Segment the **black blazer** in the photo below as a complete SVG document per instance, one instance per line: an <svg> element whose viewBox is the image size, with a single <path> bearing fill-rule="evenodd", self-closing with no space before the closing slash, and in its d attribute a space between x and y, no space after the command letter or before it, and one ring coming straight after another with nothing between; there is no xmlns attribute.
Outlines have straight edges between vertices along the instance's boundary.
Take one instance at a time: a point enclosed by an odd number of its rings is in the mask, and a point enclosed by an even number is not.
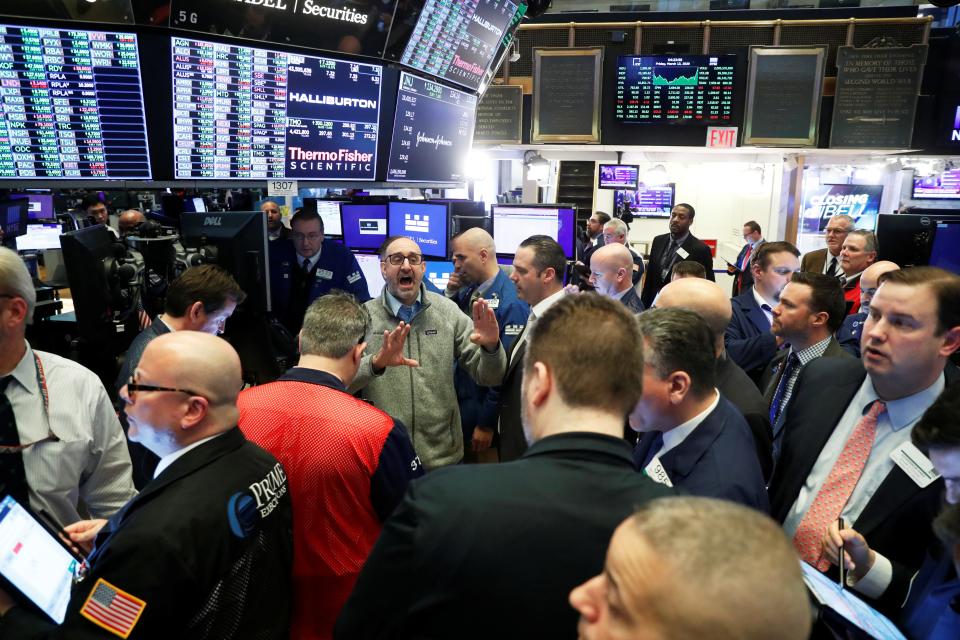
<svg viewBox="0 0 960 640"><path fill-rule="evenodd" d="M523 430L521 418L522 397L521 388L523 373L523 358L525 351L526 341L521 334L514 342L508 355L508 366L500 387L499 410L499 458L501 462L508 462L517 459L522 456L527 449L527 442ZM524 332L530 328L525 326Z"/></svg>
<svg viewBox="0 0 960 640"><path fill-rule="evenodd" d="M631 287L620 299L621 303L625 305L632 313L637 314L645 310L645 308L638 295L634 287Z"/></svg>
<svg viewBox="0 0 960 640"><path fill-rule="evenodd" d="M571 589L602 571L606 550L614 529L639 506L652 499L674 493L635 471L629 446L619 438L584 432L549 436L532 445L522 459L506 464L445 467L411 483L404 499L383 530L335 627L334 637L351 640L369 638L576 638L578 614L567 603Z"/></svg>
<svg viewBox="0 0 960 640"><path fill-rule="evenodd" d="M673 255L665 255L670 243L670 233L655 236L652 243L649 262L641 295L641 300L646 308L650 307L657 294L666 283L661 277L662 265L672 262ZM686 240L680 247L690 254L686 259L698 262L703 265L706 271L707 279L715 281L712 255L709 247L690 233ZM680 255L676 255L676 261L681 261Z"/></svg>
<svg viewBox="0 0 960 640"><path fill-rule="evenodd" d="M781 523L786 519L822 450L867 375L860 360L849 358L819 358L805 366L798 377L793 395L787 409L783 431L783 447L770 484L771 515ZM940 508L944 482L941 478L921 490L898 466L893 467L852 526L867 539L871 547L891 560L915 571L919 568L934 538L930 525ZM945 372L947 385L960 377L960 370L948 363Z"/></svg>
<svg viewBox="0 0 960 640"><path fill-rule="evenodd" d="M761 380L761 387L764 391L763 395L765 403L769 410L772 401L783 374L783 366L789 353L789 349L783 349L778 353L764 370ZM822 357L829 358L853 358L841 346L835 338L831 338L827 348Z"/></svg>
<svg viewBox="0 0 960 640"><path fill-rule="evenodd" d="M675 487L683 492L699 496L730 500L768 513L770 505L752 434L739 410L721 395L718 405L681 443L661 456L660 461ZM657 432L647 432L641 438L634 452L634 459L639 469L649 453Z"/></svg>

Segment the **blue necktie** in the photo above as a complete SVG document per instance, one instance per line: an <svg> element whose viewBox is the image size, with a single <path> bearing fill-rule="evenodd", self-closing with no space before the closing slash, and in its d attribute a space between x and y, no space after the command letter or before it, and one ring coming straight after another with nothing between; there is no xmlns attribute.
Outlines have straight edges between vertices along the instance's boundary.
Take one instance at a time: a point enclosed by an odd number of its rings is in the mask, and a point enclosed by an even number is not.
<svg viewBox="0 0 960 640"><path fill-rule="evenodd" d="M791 352L788 356L784 365L783 373L780 379L771 403L769 416L771 425L775 426L777 420L782 413L782 409L781 405L787 388L787 384L790 377L795 368L800 364L799 358L796 352Z"/></svg>
<svg viewBox="0 0 960 640"><path fill-rule="evenodd" d="M656 436L653 440L643 463L640 468L642 470L646 468L661 449L663 445L663 433L658 431Z"/></svg>
<svg viewBox="0 0 960 640"><path fill-rule="evenodd" d="M414 316L415 311L413 305L401 305L398 311L397 315L399 319L405 323L409 324Z"/></svg>

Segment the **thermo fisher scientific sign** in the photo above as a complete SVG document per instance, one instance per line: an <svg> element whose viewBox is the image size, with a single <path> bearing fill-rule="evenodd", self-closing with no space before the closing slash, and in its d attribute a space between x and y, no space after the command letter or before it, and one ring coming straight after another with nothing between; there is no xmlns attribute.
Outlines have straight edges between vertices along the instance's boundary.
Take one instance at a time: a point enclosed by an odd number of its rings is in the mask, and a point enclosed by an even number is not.
<svg viewBox="0 0 960 640"><path fill-rule="evenodd" d="M323 180L374 180L382 77L382 66L181 38L172 38L172 63L174 114L175 174L176 179L266 179L293 178Z"/></svg>
<svg viewBox="0 0 960 640"><path fill-rule="evenodd" d="M462 182L465 178L465 167L472 141L477 98L472 95L402 72L400 82L387 176L390 181L425 182Z"/></svg>

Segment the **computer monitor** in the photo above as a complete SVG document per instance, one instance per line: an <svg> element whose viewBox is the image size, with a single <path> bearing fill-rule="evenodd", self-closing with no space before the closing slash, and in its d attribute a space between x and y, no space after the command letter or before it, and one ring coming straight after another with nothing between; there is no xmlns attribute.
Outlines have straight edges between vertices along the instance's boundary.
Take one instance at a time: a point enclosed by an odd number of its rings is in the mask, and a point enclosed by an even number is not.
<svg viewBox="0 0 960 640"><path fill-rule="evenodd" d="M25 234L16 238L17 251L42 251L50 249L60 249L60 237L62 234L62 228L58 223L46 224L29 224L27 225Z"/></svg>
<svg viewBox="0 0 960 640"><path fill-rule="evenodd" d="M598 173L598 188L603 189L637 189L639 180L639 165L631 165L606 164L600 163Z"/></svg>
<svg viewBox="0 0 960 640"><path fill-rule="evenodd" d="M29 204L26 199L16 199L0 201L0 223L2 223L3 235L3 243L7 246L15 246L15 239L20 236L25 235L27 226Z"/></svg>
<svg viewBox="0 0 960 640"><path fill-rule="evenodd" d="M118 319L118 313L126 311L129 304L125 304L110 275L117 263L116 258L125 252L122 246L104 225L95 225L60 235L60 242L80 334L94 339L109 336L104 330L108 327L115 332L114 320ZM136 335L136 314L128 314L124 330L125 334Z"/></svg>
<svg viewBox="0 0 960 640"><path fill-rule="evenodd" d="M10 199L26 199L28 202L28 221L35 221L56 220L56 215L54 205L54 196L51 194L19 193L10 195Z"/></svg>
<svg viewBox="0 0 960 640"><path fill-rule="evenodd" d="M377 204L364 204L340 203L340 213L342 222L344 243L348 248L354 250L377 251L387 236L387 203Z"/></svg>
<svg viewBox="0 0 960 640"><path fill-rule="evenodd" d="M210 210L205 199L205 198L197 196L192 197L185 197L183 200L183 210L187 212L204 213Z"/></svg>
<svg viewBox="0 0 960 640"><path fill-rule="evenodd" d="M448 237L449 209L447 203L401 201L403 202L388 202L388 235L393 236L407 236L417 243L425 257L443 260L448 257Z"/></svg>
<svg viewBox="0 0 960 640"><path fill-rule="evenodd" d="M266 217L261 211L249 212L221 213L183 213L181 219L181 240L183 245L192 249L204 248L209 259L230 272L247 296L243 306L247 309L262 312L270 312L270 287L267 245Z"/></svg>
<svg viewBox="0 0 960 640"><path fill-rule="evenodd" d="M316 211L322 220L325 237L338 238L343 238L344 233L340 210L341 201L331 200L325 200L314 198L304 198L304 210L311 209Z"/></svg>
<svg viewBox="0 0 960 640"><path fill-rule="evenodd" d="M504 205L498 204L492 206L494 238L498 255L512 257L522 241L533 235L546 235L556 240L561 245L567 258L572 260L575 256L575 230L576 210L573 205L555 204L533 205Z"/></svg>
<svg viewBox="0 0 960 640"><path fill-rule="evenodd" d="M366 280L369 293L374 299L380 296L385 285L385 281L382 274L380 266L380 259L378 254L366 254L356 253L355 257Z"/></svg>
<svg viewBox="0 0 960 640"><path fill-rule="evenodd" d="M437 261L429 260L425 262L425 277L441 291L445 290L450 277L454 270L454 266L453 262L445 261Z"/></svg>
<svg viewBox="0 0 960 640"><path fill-rule="evenodd" d="M461 199L431 199L430 202L447 203L450 209L450 236L453 237L472 228L482 228L493 236L493 227L491 213L484 202Z"/></svg>
<svg viewBox="0 0 960 640"><path fill-rule="evenodd" d="M936 266L950 271L956 274L960 274L960 220L949 221L942 220L937 221L932 243L929 262L930 266Z"/></svg>

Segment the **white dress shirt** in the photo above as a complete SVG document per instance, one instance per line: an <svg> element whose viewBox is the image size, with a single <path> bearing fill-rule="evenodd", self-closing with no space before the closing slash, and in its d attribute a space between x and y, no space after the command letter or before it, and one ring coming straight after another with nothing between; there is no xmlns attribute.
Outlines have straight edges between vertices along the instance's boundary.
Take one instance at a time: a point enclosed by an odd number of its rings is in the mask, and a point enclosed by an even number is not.
<svg viewBox="0 0 960 640"><path fill-rule="evenodd" d="M519 351L519 346L525 342L530 331L535 323L537 318L541 317L551 306L567 295L564 289L561 289L542 300L532 307L527 323L515 342L510 354L510 362L512 362L513 356Z"/></svg>
<svg viewBox="0 0 960 640"><path fill-rule="evenodd" d="M672 449L678 446L715 410L719 403L720 397L719 391L714 390L715 395L714 399L706 409L689 420L668 431L663 432L662 436L663 440L663 444L660 450L655 457L659 458Z"/></svg>
<svg viewBox="0 0 960 640"><path fill-rule="evenodd" d="M175 461L193 449L197 448L203 444L223 435L222 432L195 442L165 456L160 459L154 473L154 478L156 478Z"/></svg>
<svg viewBox="0 0 960 640"><path fill-rule="evenodd" d="M768 325L768 330L770 325L772 325L772 309L777 303L766 300L757 290L756 285L751 289L755 300L763 312L767 319Z"/></svg>
<svg viewBox="0 0 960 640"><path fill-rule="evenodd" d="M53 354L32 350L28 342L25 353L11 374L13 378L5 391L14 413L21 444L38 443L23 450L23 457L31 507L36 511L43 509L64 526L88 517L109 518L136 494L131 475L131 463L125 437L113 406L102 383L94 373L77 363ZM49 409L45 411L33 353L40 357L49 397ZM60 440L42 442L51 432Z"/></svg>

